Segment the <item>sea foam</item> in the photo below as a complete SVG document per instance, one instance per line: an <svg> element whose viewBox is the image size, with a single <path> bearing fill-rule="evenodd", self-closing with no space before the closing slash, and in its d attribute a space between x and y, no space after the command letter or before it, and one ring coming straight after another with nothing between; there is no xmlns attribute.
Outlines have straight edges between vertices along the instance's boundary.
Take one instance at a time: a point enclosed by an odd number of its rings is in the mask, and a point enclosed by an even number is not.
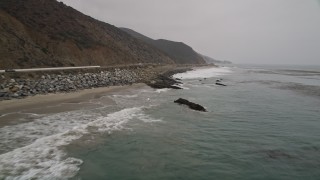
<svg viewBox="0 0 320 180"><path fill-rule="evenodd" d="M120 130L124 128L123 125L133 118L136 118L144 120L150 120L148 117L143 115L142 107L136 107L134 108L129 108L113 113L112 113L105 117L99 117L88 123L76 126L64 132L55 134L37 139L31 144L0 155L0 179L66 179L75 176L79 170L79 166L83 163L81 159L70 157L68 157L63 147L79 139L85 135L94 132L106 132L110 133L115 130Z"/></svg>
<svg viewBox="0 0 320 180"><path fill-rule="evenodd" d="M44 137L49 136L60 133L62 133L72 128L81 124L86 124L94 119L99 118L100 114L84 111L73 111L69 112L66 112L49 115L42 117L41 116L34 120L29 122L21 123L13 125L8 125L0 128L0 154L28 145L32 143L36 140ZM28 116L24 117L28 119Z"/></svg>
<svg viewBox="0 0 320 180"><path fill-rule="evenodd" d="M213 68L205 68L197 69L183 73L179 73L174 75L173 77L175 78L186 79L192 79L203 78L218 77L232 72L231 68L227 67L215 67Z"/></svg>

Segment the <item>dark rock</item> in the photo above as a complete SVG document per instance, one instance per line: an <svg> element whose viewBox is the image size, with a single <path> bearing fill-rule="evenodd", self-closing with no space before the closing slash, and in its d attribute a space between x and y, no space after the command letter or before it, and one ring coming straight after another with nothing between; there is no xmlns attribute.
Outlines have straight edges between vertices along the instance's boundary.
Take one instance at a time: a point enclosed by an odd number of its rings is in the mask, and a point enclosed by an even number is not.
<svg viewBox="0 0 320 180"><path fill-rule="evenodd" d="M7 87L2 90L0 91L3 92L10 93L11 92L9 88Z"/></svg>
<svg viewBox="0 0 320 180"><path fill-rule="evenodd" d="M177 82L177 78L176 80L171 77L175 74L185 72L192 69L188 68L178 68L180 69L176 69L169 71L168 71L162 74L157 76L155 79L150 82L147 82L146 84L153 88L160 89L165 88L182 89L182 88L173 85L180 84L182 83L178 81Z"/></svg>
<svg viewBox="0 0 320 180"><path fill-rule="evenodd" d="M189 101L185 99L179 98L179 99L174 101L174 103L186 105L191 109L204 112L208 111L204 108L204 107L200 105Z"/></svg>
<svg viewBox="0 0 320 180"><path fill-rule="evenodd" d="M11 88L10 87L10 91L14 93L20 90L20 86L16 85L14 86Z"/></svg>
<svg viewBox="0 0 320 180"><path fill-rule="evenodd" d="M7 93L5 92L0 92L0 97L6 97L7 95Z"/></svg>
<svg viewBox="0 0 320 180"><path fill-rule="evenodd" d="M216 81L216 85L223 86L227 86L227 85L217 82Z"/></svg>
<svg viewBox="0 0 320 180"><path fill-rule="evenodd" d="M30 89L30 93L34 94L38 94L38 91L36 89L32 89L31 91Z"/></svg>
<svg viewBox="0 0 320 180"><path fill-rule="evenodd" d="M20 96L18 95L20 94L15 93L10 95L11 97L15 97L15 98Z"/></svg>
<svg viewBox="0 0 320 180"><path fill-rule="evenodd" d="M172 85L174 86L170 86L170 88L175 89L183 89L183 88L176 86Z"/></svg>
<svg viewBox="0 0 320 180"><path fill-rule="evenodd" d="M29 94L27 93L23 93L19 96L27 97L25 96L29 96Z"/></svg>
<svg viewBox="0 0 320 180"><path fill-rule="evenodd" d="M159 75L156 79L146 84L153 88L158 89L168 88L177 89L183 89L180 87L175 86L176 84L180 84L182 83L175 80L170 77L168 77L164 75Z"/></svg>

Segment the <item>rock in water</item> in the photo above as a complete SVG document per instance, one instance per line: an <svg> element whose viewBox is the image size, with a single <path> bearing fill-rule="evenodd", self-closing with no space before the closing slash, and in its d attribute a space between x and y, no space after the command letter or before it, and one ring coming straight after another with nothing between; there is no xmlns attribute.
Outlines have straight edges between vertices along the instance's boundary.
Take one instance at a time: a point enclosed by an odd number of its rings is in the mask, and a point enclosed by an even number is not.
<svg viewBox="0 0 320 180"><path fill-rule="evenodd" d="M189 101L185 99L180 98L176 100L175 99L174 103L187 105L190 109L196 110L198 111L207 112L207 111L204 107L200 105Z"/></svg>
<svg viewBox="0 0 320 180"><path fill-rule="evenodd" d="M149 83L146 84L153 88L158 89L166 88L179 89L183 89L180 87L174 85L180 84L182 83L175 80L170 77L165 76L163 75L159 75L158 77Z"/></svg>
<svg viewBox="0 0 320 180"><path fill-rule="evenodd" d="M183 68L181 69L176 69L168 71L162 74L157 76L156 78L151 81L146 83L148 85L153 88L158 89L168 88L177 89L184 89L175 85L183 84L182 83L178 81L182 79L178 79L180 78L173 79L172 76L173 75L177 73L182 73L192 69L188 68Z"/></svg>
<svg viewBox="0 0 320 180"><path fill-rule="evenodd" d="M216 85L224 86L228 86L227 85L220 83L217 82Z"/></svg>

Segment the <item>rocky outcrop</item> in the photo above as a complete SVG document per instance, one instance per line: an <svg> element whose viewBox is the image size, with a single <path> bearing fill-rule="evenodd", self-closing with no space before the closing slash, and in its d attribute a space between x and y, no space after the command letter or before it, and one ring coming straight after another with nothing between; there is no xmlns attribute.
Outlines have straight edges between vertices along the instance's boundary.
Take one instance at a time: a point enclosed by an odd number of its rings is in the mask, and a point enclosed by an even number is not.
<svg viewBox="0 0 320 180"><path fill-rule="evenodd" d="M185 105L186 105L191 109L198 111L206 112L207 111L204 107L200 105L189 101L185 99L180 98L176 100L175 99L174 103Z"/></svg>
<svg viewBox="0 0 320 180"><path fill-rule="evenodd" d="M153 88L158 89L168 88L175 89L181 89L183 88L176 86L182 83L180 82L175 80L169 77L163 75L159 75L157 78L147 83L147 85L148 85Z"/></svg>
<svg viewBox="0 0 320 180"><path fill-rule="evenodd" d="M182 84L179 80L180 79L173 79L172 76L173 75L177 73L180 73L185 72L192 69L188 68L179 68L181 69L177 69L171 70L159 75L155 78L148 82L146 84L153 88L158 89L168 88L175 89L183 89L177 85Z"/></svg>
<svg viewBox="0 0 320 180"><path fill-rule="evenodd" d="M227 85L222 83L222 79L217 79L215 84L221 86L227 86Z"/></svg>
<svg viewBox="0 0 320 180"><path fill-rule="evenodd" d="M227 86L227 85L217 82L214 84L221 86Z"/></svg>

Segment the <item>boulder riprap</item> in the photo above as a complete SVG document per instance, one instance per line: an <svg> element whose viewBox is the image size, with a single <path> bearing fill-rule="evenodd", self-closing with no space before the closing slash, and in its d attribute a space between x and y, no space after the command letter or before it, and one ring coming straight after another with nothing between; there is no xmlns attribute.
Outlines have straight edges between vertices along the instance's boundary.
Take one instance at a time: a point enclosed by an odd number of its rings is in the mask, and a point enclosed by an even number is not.
<svg viewBox="0 0 320 180"><path fill-rule="evenodd" d="M77 91L77 90L118 85L129 85L135 83L148 81L156 76L159 72L152 67L141 67L131 66L133 67L113 68L103 69L90 72L90 70L82 72L83 71L60 71L53 73L42 73L36 74L34 78L29 79L29 76L25 75L23 73L7 74L3 74L9 77L0 79L0 101L3 100L18 98L40 94Z"/></svg>
<svg viewBox="0 0 320 180"><path fill-rule="evenodd" d="M198 104L194 103L182 98L180 98L176 100L175 99L174 103L186 105L191 109L198 111L206 112L207 110L202 106Z"/></svg>

